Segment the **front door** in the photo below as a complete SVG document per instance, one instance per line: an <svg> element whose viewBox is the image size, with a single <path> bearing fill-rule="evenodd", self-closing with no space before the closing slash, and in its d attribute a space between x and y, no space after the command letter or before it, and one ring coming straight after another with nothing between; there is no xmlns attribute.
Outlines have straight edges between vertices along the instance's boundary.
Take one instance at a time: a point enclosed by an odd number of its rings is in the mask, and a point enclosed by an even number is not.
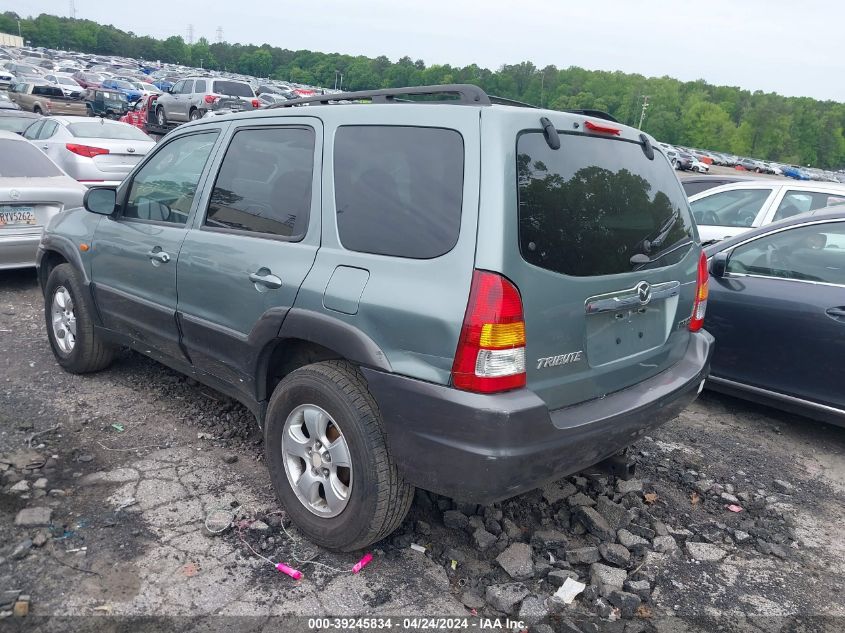
<svg viewBox="0 0 845 633"><path fill-rule="evenodd" d="M130 337L135 348L154 357L182 358L175 315L176 305L176 268L180 248L187 232L187 224L193 210L196 191L220 132L219 128L197 133L178 136L160 146L119 190L119 207L114 215L103 219L95 231L92 247L92 274L97 304L105 326Z"/></svg>
<svg viewBox="0 0 845 633"><path fill-rule="evenodd" d="M320 176L322 128L317 118L286 119L286 125L251 125L246 122L233 126L209 192L203 198L194 225L184 242L178 264L178 310L184 345L195 367L241 389L249 397L257 397L255 379L258 352L264 343L276 337L278 330L315 258L320 242Z"/></svg>
<svg viewBox="0 0 845 633"><path fill-rule="evenodd" d="M764 236L735 248L730 256L725 277L711 280L711 300L705 327L716 336L718 348L712 369L714 376L845 409L845 370L842 363L845 358L845 221L824 223L813 222Z"/></svg>

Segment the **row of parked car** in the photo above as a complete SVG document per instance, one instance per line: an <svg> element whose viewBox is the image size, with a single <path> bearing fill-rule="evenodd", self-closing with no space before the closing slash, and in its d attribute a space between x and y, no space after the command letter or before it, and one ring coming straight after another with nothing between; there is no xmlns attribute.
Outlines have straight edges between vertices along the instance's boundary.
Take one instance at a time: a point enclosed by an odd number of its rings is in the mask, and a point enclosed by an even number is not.
<svg viewBox="0 0 845 633"><path fill-rule="evenodd" d="M680 171L689 171L708 174L710 165L732 167L739 171L746 171L761 174L784 176L798 180L836 182L845 183L845 172L840 170L836 172L809 167L804 167L770 162L711 151L693 149L660 143L675 168Z"/></svg>

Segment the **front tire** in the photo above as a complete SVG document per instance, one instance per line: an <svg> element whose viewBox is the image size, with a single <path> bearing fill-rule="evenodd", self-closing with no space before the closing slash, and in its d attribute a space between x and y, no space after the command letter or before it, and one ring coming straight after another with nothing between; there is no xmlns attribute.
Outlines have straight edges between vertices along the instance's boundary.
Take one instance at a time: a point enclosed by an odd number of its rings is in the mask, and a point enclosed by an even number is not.
<svg viewBox="0 0 845 633"><path fill-rule="evenodd" d="M49 341L53 352L60 365L68 372L79 374L102 370L112 362L116 349L102 341L94 329L93 308L89 304L84 292L80 276L70 264L65 263L57 266L50 272L45 289L45 316Z"/></svg>
<svg viewBox="0 0 845 633"><path fill-rule="evenodd" d="M267 465L277 494L294 524L314 543L333 550L353 551L385 538L399 526L409 510L413 497L413 487L404 482L388 450L379 409L359 371L352 365L343 361L326 361L302 367L286 376L274 390L268 408L265 427L265 446Z"/></svg>

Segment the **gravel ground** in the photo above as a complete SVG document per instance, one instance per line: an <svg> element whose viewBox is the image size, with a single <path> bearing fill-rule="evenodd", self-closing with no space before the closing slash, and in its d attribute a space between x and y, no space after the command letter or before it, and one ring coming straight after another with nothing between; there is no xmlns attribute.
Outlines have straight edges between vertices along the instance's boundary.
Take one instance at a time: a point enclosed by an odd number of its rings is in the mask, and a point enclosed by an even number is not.
<svg viewBox="0 0 845 633"><path fill-rule="evenodd" d="M503 630L506 617L522 622L517 630L548 631L841 631L845 626L845 504L845 430L707 392L689 410L631 449L637 468L635 480L622 481L599 471L583 473L491 507L478 507L419 492L406 522L393 536L372 547L373 561L358 576L347 572L362 555L328 553L300 538L271 492L255 420L238 404L135 353L126 352L104 373L82 377L65 374L55 363L46 340L41 297L32 271L0 272L0 619L0 624L57 623L63 615L75 630L113 630L128 617L164 617L161 630L309 630L307 619L280 620L294 616L388 617L453 616L468 618L468 628ZM208 533L204 520L215 509L234 525L217 537ZM255 554L302 569L305 577L296 583ZM585 585L569 605L552 595L575 580Z"/></svg>

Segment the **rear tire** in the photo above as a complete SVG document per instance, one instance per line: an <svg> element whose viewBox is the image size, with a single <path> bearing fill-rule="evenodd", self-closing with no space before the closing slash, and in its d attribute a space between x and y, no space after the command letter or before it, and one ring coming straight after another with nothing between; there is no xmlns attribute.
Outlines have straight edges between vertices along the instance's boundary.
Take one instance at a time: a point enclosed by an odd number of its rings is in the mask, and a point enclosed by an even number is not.
<svg viewBox="0 0 845 633"><path fill-rule="evenodd" d="M167 119L163 106L157 107L155 112L158 125L162 127L167 125Z"/></svg>
<svg viewBox="0 0 845 633"><path fill-rule="evenodd" d="M357 550L385 538L402 523L412 503L414 488L404 482L388 450L379 409L358 369L344 361L326 361L302 367L286 376L274 390L267 411L265 430L265 448L267 464L275 490L292 521L309 540L328 549L343 551ZM333 448L341 439L349 449L348 493L343 508L335 516L321 516L298 496L289 474L304 465L301 476L321 470L319 466L312 471L309 463L282 450L283 437L290 443L291 429L300 429L303 425L297 421L292 425L288 420L298 420L296 413L308 408L321 410L331 418L330 425L337 425L332 437L328 431L323 434L328 441L317 442L317 449ZM318 486L317 490L323 494L326 488Z"/></svg>
<svg viewBox="0 0 845 633"><path fill-rule="evenodd" d="M35 105L33 111L34 113L39 115L43 115L42 109L39 106Z"/></svg>
<svg viewBox="0 0 845 633"><path fill-rule="evenodd" d="M189 118L190 121L194 121L198 120L202 117L202 113L197 109L195 108L190 111Z"/></svg>
<svg viewBox="0 0 845 633"><path fill-rule="evenodd" d="M68 372L78 374L94 372L106 368L114 358L117 348L102 341L94 329L93 310L84 291L80 275L69 263L57 265L50 273L45 288L45 316L48 336L52 350L59 364ZM70 310L65 309L70 298ZM57 313L57 309L62 309L62 314ZM56 301L57 295L61 295L61 299ZM69 340L72 333L74 341Z"/></svg>

